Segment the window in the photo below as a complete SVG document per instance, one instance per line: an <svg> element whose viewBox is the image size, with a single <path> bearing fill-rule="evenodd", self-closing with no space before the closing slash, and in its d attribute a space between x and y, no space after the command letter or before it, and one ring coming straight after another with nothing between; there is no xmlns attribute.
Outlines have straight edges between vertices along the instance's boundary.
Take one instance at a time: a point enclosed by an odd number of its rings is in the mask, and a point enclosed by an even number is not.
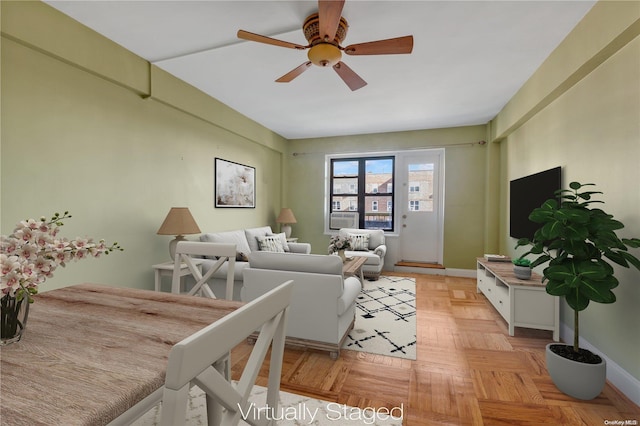
<svg viewBox="0 0 640 426"><path fill-rule="evenodd" d="M393 189L394 166L395 160L393 156L379 157L337 158L330 159L330 192L329 201L331 209L329 213L341 211L359 212L359 229L374 229L393 230L394 222L392 205L394 196ZM380 211L380 206L387 206L386 211Z"/></svg>
<svg viewBox="0 0 640 426"><path fill-rule="evenodd" d="M409 210L412 211L419 211L420 209L420 201L415 201L411 200L413 201L409 201Z"/></svg>
<svg viewBox="0 0 640 426"><path fill-rule="evenodd" d="M420 184L417 182L410 182L409 187L409 192L420 192Z"/></svg>

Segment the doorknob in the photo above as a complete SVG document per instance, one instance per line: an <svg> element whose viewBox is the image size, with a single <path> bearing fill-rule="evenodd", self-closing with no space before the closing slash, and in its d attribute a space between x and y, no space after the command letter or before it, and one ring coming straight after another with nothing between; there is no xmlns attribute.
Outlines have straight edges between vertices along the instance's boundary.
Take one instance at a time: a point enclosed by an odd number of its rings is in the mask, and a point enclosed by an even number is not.
<svg viewBox="0 0 640 426"><path fill-rule="evenodd" d="M407 217L406 213L405 215L402 216L403 219L406 219Z"/></svg>

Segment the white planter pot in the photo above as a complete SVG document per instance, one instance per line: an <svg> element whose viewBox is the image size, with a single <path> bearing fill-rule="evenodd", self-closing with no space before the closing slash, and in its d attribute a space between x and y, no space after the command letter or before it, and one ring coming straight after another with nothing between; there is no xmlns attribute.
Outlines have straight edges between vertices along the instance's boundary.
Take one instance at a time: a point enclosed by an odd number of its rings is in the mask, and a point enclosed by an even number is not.
<svg viewBox="0 0 640 426"><path fill-rule="evenodd" d="M516 277L517 278L523 280L527 280L531 278L531 268L528 266L522 266L514 265L514 273Z"/></svg>
<svg viewBox="0 0 640 426"><path fill-rule="evenodd" d="M546 359L547 369L554 383L559 390L568 395L578 399L589 400L596 398L600 394L604 387L606 382L606 363L603 358L601 364L591 364L583 363L571 360L558 355L551 351L550 346L558 343L551 343L546 346Z"/></svg>

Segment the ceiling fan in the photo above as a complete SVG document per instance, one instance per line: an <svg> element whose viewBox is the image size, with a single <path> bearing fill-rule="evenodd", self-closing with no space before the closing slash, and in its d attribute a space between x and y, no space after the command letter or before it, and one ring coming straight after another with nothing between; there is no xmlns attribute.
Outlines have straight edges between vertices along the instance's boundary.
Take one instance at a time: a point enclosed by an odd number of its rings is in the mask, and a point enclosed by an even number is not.
<svg viewBox="0 0 640 426"><path fill-rule="evenodd" d="M283 47L301 50L308 50L308 60L276 80L276 82L289 82L304 72L313 64L322 67L332 67L352 91L358 90L368 84L363 79L344 63L341 60L343 52L349 55L407 54L412 52L413 44L413 36L407 36L355 44L344 47L340 46L346 35L348 27L347 22L341 15L345 0L318 0L318 12L313 14L306 19L302 27L305 37L309 44L305 46L272 38L242 30L238 31L237 38Z"/></svg>

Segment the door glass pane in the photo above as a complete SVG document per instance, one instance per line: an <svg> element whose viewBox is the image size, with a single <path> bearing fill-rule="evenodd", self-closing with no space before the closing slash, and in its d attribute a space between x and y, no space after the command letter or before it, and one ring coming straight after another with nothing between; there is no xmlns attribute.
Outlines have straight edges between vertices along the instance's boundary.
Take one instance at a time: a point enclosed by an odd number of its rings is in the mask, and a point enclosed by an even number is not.
<svg viewBox="0 0 640 426"><path fill-rule="evenodd" d="M422 164L409 164L409 172L408 198L409 202L408 211L414 211L433 212L434 207L433 203L434 163L426 163Z"/></svg>

